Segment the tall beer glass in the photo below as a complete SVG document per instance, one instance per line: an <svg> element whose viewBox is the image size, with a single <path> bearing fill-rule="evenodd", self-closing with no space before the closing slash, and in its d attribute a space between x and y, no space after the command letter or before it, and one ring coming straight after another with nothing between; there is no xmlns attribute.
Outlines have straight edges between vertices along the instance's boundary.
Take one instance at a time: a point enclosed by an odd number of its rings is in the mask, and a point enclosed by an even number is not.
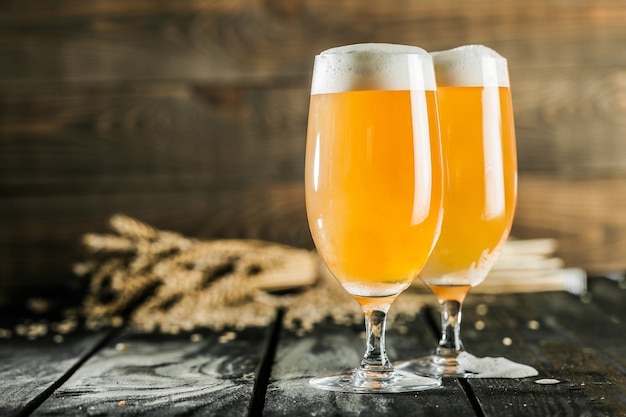
<svg viewBox="0 0 626 417"><path fill-rule="evenodd" d="M361 306L365 315L366 333L366 353L357 368L334 375L314 378L309 383L316 388L347 392L399 392L420 390L440 386L440 378L427 378L393 369L385 350L385 328L387 312L395 298L416 278L431 252L440 230L442 214L442 167L432 59L422 48L388 44L359 44L330 49L316 56L313 71L306 150L305 182L307 215L314 242L324 262L343 287Z"/></svg>
<svg viewBox="0 0 626 417"><path fill-rule="evenodd" d="M444 216L440 239L420 276L439 300L441 307L442 334L434 355L412 363L405 368L431 375L461 377L468 374L459 366L456 357L464 349L460 338L461 306L468 291L483 281L499 256L510 231L516 202L517 170L514 124L507 61L493 50L481 45L468 45L445 51L432 53L438 86L437 93L446 181L444 189Z"/></svg>

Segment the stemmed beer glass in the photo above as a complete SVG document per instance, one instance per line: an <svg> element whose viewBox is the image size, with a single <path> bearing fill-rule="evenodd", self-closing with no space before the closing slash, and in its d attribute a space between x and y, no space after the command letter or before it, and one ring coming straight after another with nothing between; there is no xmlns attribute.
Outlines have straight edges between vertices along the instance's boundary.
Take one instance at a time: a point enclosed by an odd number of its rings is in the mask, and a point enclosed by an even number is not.
<svg viewBox="0 0 626 417"><path fill-rule="evenodd" d="M400 368L429 375L463 377L471 375L457 363L457 355L464 350L460 335L462 303L469 290L482 282L498 258L511 228L516 200L517 170L514 124L507 61L493 50L481 45L467 45L450 50L432 53L437 81L437 97L441 129L442 149L445 170L444 201L444 217L440 237L429 260L421 272L420 277L440 301L442 330L441 339L433 355L399 365Z"/></svg>
<svg viewBox="0 0 626 417"><path fill-rule="evenodd" d="M309 383L316 388L347 392L400 392L421 390L440 386L441 378L429 378L397 370L391 365L385 350L385 333L386 315L393 301L417 276L431 252L440 230L442 214L442 167L432 59L422 48L388 44L358 44L329 49L316 56L313 71L306 150L305 185L308 222L317 249L329 269L343 287L362 307L366 323L366 352L358 367L338 374L313 378Z"/></svg>

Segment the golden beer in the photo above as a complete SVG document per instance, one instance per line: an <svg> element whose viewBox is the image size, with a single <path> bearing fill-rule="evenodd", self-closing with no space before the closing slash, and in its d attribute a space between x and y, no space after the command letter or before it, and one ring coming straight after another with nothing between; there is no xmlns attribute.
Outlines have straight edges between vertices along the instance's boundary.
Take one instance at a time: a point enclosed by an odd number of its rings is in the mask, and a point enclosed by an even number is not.
<svg viewBox="0 0 626 417"><path fill-rule="evenodd" d="M443 86L438 87L438 105L440 117L442 145L446 170L446 182L444 197L444 217L440 238L429 260L419 276L429 285L447 286L454 285L478 285L486 276L498 257L512 225L516 200L517 169L513 115L510 89L506 86Z"/></svg>
<svg viewBox="0 0 626 417"><path fill-rule="evenodd" d="M442 181L440 169L430 169L440 165L439 138L434 91L351 91L311 96L306 165L316 169L306 169L306 190L309 224L315 243L328 267L349 292L354 295L379 297L399 293L415 279L431 251L440 226ZM429 126L427 143L420 143L413 130L416 123ZM411 95L425 95L426 112L414 111Z"/></svg>

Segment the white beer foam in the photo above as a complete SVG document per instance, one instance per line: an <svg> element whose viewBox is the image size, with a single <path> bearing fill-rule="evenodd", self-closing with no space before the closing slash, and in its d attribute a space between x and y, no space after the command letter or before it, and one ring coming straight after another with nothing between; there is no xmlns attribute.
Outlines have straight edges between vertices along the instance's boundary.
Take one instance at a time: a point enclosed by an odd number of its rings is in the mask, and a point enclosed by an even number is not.
<svg viewBox="0 0 626 417"><path fill-rule="evenodd" d="M465 45L450 50L431 52L435 68L436 79L439 86L475 86L498 87L510 87L507 60L495 51L483 45Z"/></svg>
<svg viewBox="0 0 626 417"><path fill-rule="evenodd" d="M432 57L424 49L414 46L379 43L365 43L344 46L328 49L315 57L311 94L317 94L365 90L410 90L419 91L430 90L434 91L436 87Z"/></svg>
<svg viewBox="0 0 626 417"><path fill-rule="evenodd" d="M503 357L489 357L479 358L465 351L458 354L457 359L459 365L468 372L472 372L471 378L524 378L538 375L538 371L531 366L512 361Z"/></svg>

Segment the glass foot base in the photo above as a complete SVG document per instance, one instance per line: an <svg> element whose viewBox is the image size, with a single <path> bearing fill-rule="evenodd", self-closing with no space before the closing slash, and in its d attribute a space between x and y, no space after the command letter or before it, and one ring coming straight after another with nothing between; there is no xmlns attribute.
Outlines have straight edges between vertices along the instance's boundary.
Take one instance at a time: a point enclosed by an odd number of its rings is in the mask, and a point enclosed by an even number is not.
<svg viewBox="0 0 626 417"><path fill-rule="evenodd" d="M342 392L353 393L395 393L420 391L440 387L442 382L440 378L427 377L400 370L394 369L386 371L365 371L358 369L354 369L336 374L312 378L309 382L311 386L319 389Z"/></svg>
<svg viewBox="0 0 626 417"><path fill-rule="evenodd" d="M475 374L464 369L460 366L455 356L446 356L432 355L421 358L397 363L395 365L398 370L434 377L455 378L466 378L471 377Z"/></svg>

